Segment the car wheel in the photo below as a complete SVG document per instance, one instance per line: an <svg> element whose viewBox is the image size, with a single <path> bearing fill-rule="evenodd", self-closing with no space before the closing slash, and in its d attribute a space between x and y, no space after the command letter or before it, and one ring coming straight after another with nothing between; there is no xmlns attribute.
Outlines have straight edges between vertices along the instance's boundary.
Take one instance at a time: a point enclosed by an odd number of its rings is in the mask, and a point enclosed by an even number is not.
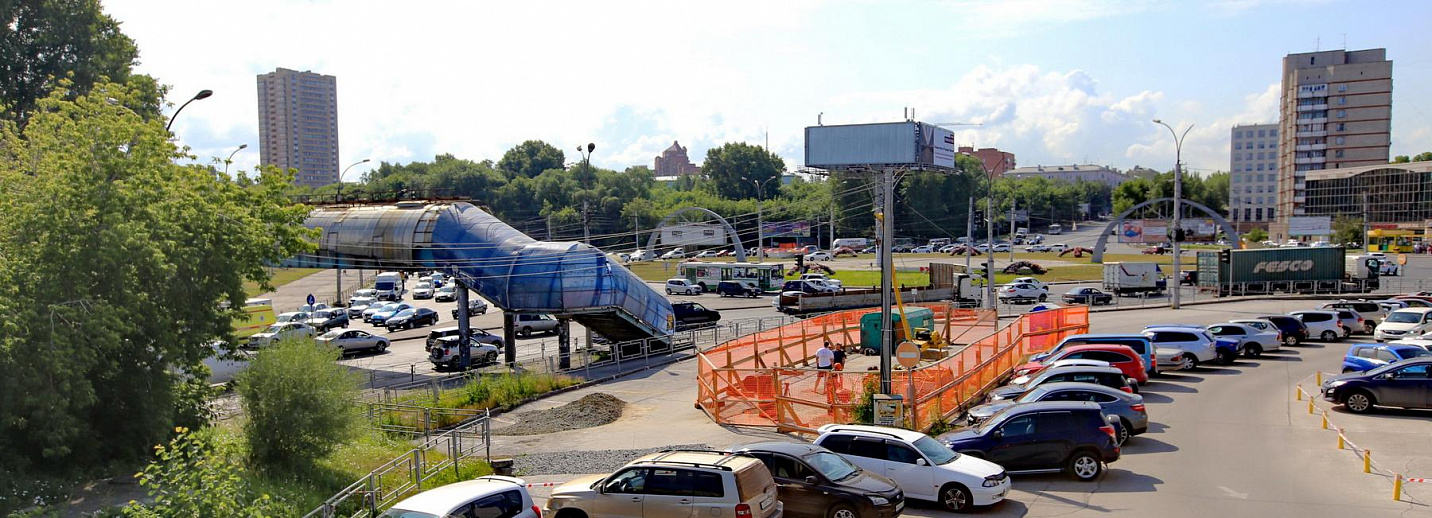
<svg viewBox="0 0 1432 518"><path fill-rule="evenodd" d="M1047 301L1047 295L1043 294L1039 295L1038 300L1039 302L1043 302Z"/></svg>
<svg viewBox="0 0 1432 518"><path fill-rule="evenodd" d="M1332 342L1338 340L1338 336L1336 332L1331 330L1327 330L1321 333L1321 339L1326 342Z"/></svg>
<svg viewBox="0 0 1432 518"><path fill-rule="evenodd" d="M1104 467L1102 462L1093 452L1086 450L1081 450L1072 455L1068 463L1068 470L1076 479L1084 482L1095 480L1103 471Z"/></svg>
<svg viewBox="0 0 1432 518"><path fill-rule="evenodd" d="M1370 412L1375 403L1373 397L1368 393L1360 389L1349 394L1344 401L1344 406L1351 412L1360 414Z"/></svg>
<svg viewBox="0 0 1432 518"><path fill-rule="evenodd" d="M1262 356L1263 349L1261 345L1255 343L1249 345L1245 350L1245 356L1256 358Z"/></svg>
<svg viewBox="0 0 1432 518"><path fill-rule="evenodd" d="M951 483L944 486L940 489L939 498L939 502L944 509L951 512L966 512L973 508L972 496L969 490L960 484Z"/></svg>
<svg viewBox="0 0 1432 518"><path fill-rule="evenodd" d="M526 338L526 337L530 337L532 333L532 329L529 327L523 327L518 331L519 336Z"/></svg>
<svg viewBox="0 0 1432 518"><path fill-rule="evenodd" d="M485 355L484 361L486 365L490 365L497 364L497 356L496 352L490 352Z"/></svg>
<svg viewBox="0 0 1432 518"><path fill-rule="evenodd" d="M1352 332L1350 328L1348 327L1344 327L1342 328L1343 334L1343 338L1347 338L1351 336Z"/></svg>
<svg viewBox="0 0 1432 518"><path fill-rule="evenodd" d="M838 504L831 507L826 514L827 518L856 518L859 516L856 512L854 508L847 504Z"/></svg>
<svg viewBox="0 0 1432 518"><path fill-rule="evenodd" d="M587 518L587 515L583 512L579 510L575 509L561 509L555 516L555 518Z"/></svg>
<svg viewBox="0 0 1432 518"><path fill-rule="evenodd" d="M387 341L380 341L377 345L376 350L380 353L385 352L389 344Z"/></svg>
<svg viewBox="0 0 1432 518"><path fill-rule="evenodd" d="M1120 425L1117 438L1119 445L1125 444L1131 437L1131 423L1126 419L1120 417Z"/></svg>
<svg viewBox="0 0 1432 518"><path fill-rule="evenodd" d="M1184 357L1184 362L1181 370L1192 370L1198 368L1198 358L1190 354L1186 354Z"/></svg>
<svg viewBox="0 0 1432 518"><path fill-rule="evenodd" d="M1290 335L1285 335L1283 339L1283 345L1288 346L1294 346L1298 344L1298 337Z"/></svg>
<svg viewBox="0 0 1432 518"><path fill-rule="evenodd" d="M668 296L673 295L673 292L670 288L666 289L666 293Z"/></svg>
<svg viewBox="0 0 1432 518"><path fill-rule="evenodd" d="M1238 353L1235 351L1219 350L1217 353L1220 363L1227 364L1233 364L1236 360Z"/></svg>

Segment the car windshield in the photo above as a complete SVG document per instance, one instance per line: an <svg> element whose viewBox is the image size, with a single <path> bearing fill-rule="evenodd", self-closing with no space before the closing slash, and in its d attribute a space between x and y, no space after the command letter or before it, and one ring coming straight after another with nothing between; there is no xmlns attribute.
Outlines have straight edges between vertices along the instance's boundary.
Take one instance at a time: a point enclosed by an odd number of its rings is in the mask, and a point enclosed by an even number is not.
<svg viewBox="0 0 1432 518"><path fill-rule="evenodd" d="M281 325L272 325L265 329L264 333L277 333L285 327Z"/></svg>
<svg viewBox="0 0 1432 518"><path fill-rule="evenodd" d="M405 317L414 315L415 310L411 309L404 309L396 314L395 317Z"/></svg>
<svg viewBox="0 0 1432 518"><path fill-rule="evenodd" d="M1405 359L1432 356L1432 353L1427 350L1420 347L1409 347L1394 350L1400 358Z"/></svg>
<svg viewBox="0 0 1432 518"><path fill-rule="evenodd" d="M936 465L941 465L949 463L958 458L958 454L942 444L927 436L923 436L912 443L916 448Z"/></svg>
<svg viewBox="0 0 1432 518"><path fill-rule="evenodd" d="M1392 323L1418 323L1421 319L1421 314L1419 313L1406 311L1397 311L1389 315L1385 320L1385 322Z"/></svg>
<svg viewBox="0 0 1432 518"><path fill-rule="evenodd" d="M841 456L825 451L817 451L805 456L804 461L831 481L839 481L852 476L860 472L859 468Z"/></svg>

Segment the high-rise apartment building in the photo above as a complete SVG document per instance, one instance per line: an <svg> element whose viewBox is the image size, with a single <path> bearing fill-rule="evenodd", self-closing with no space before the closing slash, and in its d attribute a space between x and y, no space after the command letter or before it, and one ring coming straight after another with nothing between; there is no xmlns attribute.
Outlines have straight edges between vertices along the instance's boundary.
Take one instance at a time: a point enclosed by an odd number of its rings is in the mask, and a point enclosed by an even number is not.
<svg viewBox="0 0 1432 518"><path fill-rule="evenodd" d="M296 169L295 184L316 187L339 182L339 147L336 104L336 77L327 75L278 68L275 72L257 75L261 162L266 165Z"/></svg>
<svg viewBox="0 0 1432 518"><path fill-rule="evenodd" d="M1231 130L1229 194L1230 219L1241 233L1256 227L1267 228L1267 222L1275 220L1278 186L1278 167L1279 131L1278 124L1235 125Z"/></svg>
<svg viewBox="0 0 1432 518"><path fill-rule="evenodd" d="M1278 171L1277 219L1270 228L1273 239L1287 239L1289 218L1304 215L1307 171L1386 164L1389 158L1392 80L1392 62L1386 59L1385 48L1353 51L1338 50L1286 55L1283 62Z"/></svg>

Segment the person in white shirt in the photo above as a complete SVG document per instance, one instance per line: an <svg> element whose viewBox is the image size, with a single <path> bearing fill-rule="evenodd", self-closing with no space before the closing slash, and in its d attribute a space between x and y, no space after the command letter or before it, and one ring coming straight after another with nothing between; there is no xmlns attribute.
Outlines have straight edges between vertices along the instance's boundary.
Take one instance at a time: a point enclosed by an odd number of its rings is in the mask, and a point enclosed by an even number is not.
<svg viewBox="0 0 1432 518"><path fill-rule="evenodd" d="M834 352L830 347L830 343L826 342L815 352L816 366L818 370L815 386L818 389L829 371L833 369L834 361Z"/></svg>

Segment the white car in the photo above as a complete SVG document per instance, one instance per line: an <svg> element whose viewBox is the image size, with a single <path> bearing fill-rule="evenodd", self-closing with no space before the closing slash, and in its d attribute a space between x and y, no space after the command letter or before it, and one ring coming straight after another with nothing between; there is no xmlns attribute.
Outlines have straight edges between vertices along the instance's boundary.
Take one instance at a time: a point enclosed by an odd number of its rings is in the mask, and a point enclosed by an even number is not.
<svg viewBox="0 0 1432 518"><path fill-rule="evenodd" d="M1284 335L1274 322L1263 319L1235 319L1229 321L1230 323L1244 325L1260 331L1273 333L1277 335L1279 342L1283 345L1290 346L1297 345L1298 341L1296 337L1292 335Z"/></svg>
<svg viewBox="0 0 1432 518"><path fill-rule="evenodd" d="M340 348L345 352L359 350L371 350L381 353L390 345L389 339L360 330L335 329L315 338L319 344Z"/></svg>
<svg viewBox="0 0 1432 518"><path fill-rule="evenodd" d="M1256 328L1252 326L1229 322L1229 323L1209 325L1207 329L1212 336L1241 340L1237 348L1249 357L1257 357L1266 351L1278 350L1281 344L1280 333Z"/></svg>
<svg viewBox="0 0 1432 518"><path fill-rule="evenodd" d="M541 511L527 491L525 480L516 478L491 475L438 487L404 499L382 514L380 518L496 517L513 518L541 518Z"/></svg>
<svg viewBox="0 0 1432 518"><path fill-rule="evenodd" d="M1036 301L1043 302L1047 300L1048 296L1048 290L1028 283L1016 283L1006 285L1000 288L998 292L998 297L1000 301L1008 303L1015 302L1029 302Z"/></svg>
<svg viewBox="0 0 1432 518"><path fill-rule="evenodd" d="M687 295L697 295L702 293L702 288L698 285L691 283L689 280L680 278L667 279L665 286L665 290L668 295L680 294Z"/></svg>
<svg viewBox="0 0 1432 518"><path fill-rule="evenodd" d="M641 262L653 260L653 254L647 250L639 249L640 250L635 250L628 255L629 262Z"/></svg>
<svg viewBox="0 0 1432 518"><path fill-rule="evenodd" d="M805 261L827 261L834 260L832 256L829 252L821 251L817 251L805 255L804 258Z"/></svg>
<svg viewBox="0 0 1432 518"><path fill-rule="evenodd" d="M1350 330L1343 327L1337 311L1308 310L1302 311L1289 312L1288 315L1297 318L1308 326L1308 337L1317 337L1323 341L1332 342L1337 341L1350 334Z"/></svg>
<svg viewBox="0 0 1432 518"><path fill-rule="evenodd" d="M1010 252L1012 249L1011 244L1007 243L996 243L993 248L993 252Z"/></svg>
<svg viewBox="0 0 1432 518"><path fill-rule="evenodd" d="M1067 245L1062 243L1057 243L1049 246L1050 250L1048 251L1055 253L1062 253L1071 248Z"/></svg>
<svg viewBox="0 0 1432 518"><path fill-rule="evenodd" d="M1327 247L1333 246L1327 241L1314 241L1311 246L1316 248Z"/></svg>
<svg viewBox="0 0 1432 518"><path fill-rule="evenodd" d="M1040 252L1050 252L1052 248L1048 245L1036 244L1035 245L1027 246L1026 251L1031 253Z"/></svg>
<svg viewBox="0 0 1432 518"><path fill-rule="evenodd" d="M412 292L412 297L415 299L424 299L433 298L435 290L432 283L428 281L420 281Z"/></svg>
<svg viewBox="0 0 1432 518"><path fill-rule="evenodd" d="M820 434L815 443L840 455L865 470L891 479L904 491L907 498L936 502L949 511L967 511L974 507L989 506L1004 500L1011 487L1011 482L1004 468L994 463L968 455L961 455L923 433L896 428L875 426L828 424L817 429ZM884 447L870 448L865 445L883 446Z"/></svg>
<svg viewBox="0 0 1432 518"><path fill-rule="evenodd" d="M306 313L322 309L327 309L330 307L325 303L318 303L311 305L303 305L299 307L296 311Z"/></svg>
<svg viewBox="0 0 1432 518"><path fill-rule="evenodd" d="M711 250L704 250L698 253L695 257L698 258L713 258L719 256L720 250L709 249Z"/></svg>
<svg viewBox="0 0 1432 518"><path fill-rule="evenodd" d="M825 274L815 273L807 273L801 275L801 280L818 280L827 285L833 287L838 291L843 291L843 282L839 280L828 278Z"/></svg>
<svg viewBox="0 0 1432 518"><path fill-rule="evenodd" d="M246 346L253 348L259 348L273 345L283 340L294 338L310 338L316 335L314 328L305 323L294 322L272 324L262 332L249 336Z"/></svg>
<svg viewBox="0 0 1432 518"><path fill-rule="evenodd" d="M911 250L911 253L934 253L935 251L934 247L927 245L918 246Z"/></svg>
<svg viewBox="0 0 1432 518"><path fill-rule="evenodd" d="M1030 284L1040 289L1048 291L1048 285L1032 277L1020 277L1012 280L1009 284Z"/></svg>
<svg viewBox="0 0 1432 518"><path fill-rule="evenodd" d="M1341 300L1322 304L1318 309L1331 310L1342 310L1351 311L1362 320L1362 327L1353 331L1370 335L1374 333L1377 323L1383 320L1389 312L1381 305L1376 302L1361 300L1356 301Z"/></svg>
<svg viewBox="0 0 1432 518"><path fill-rule="evenodd" d="M310 317L307 311L297 311L293 312L287 312L279 314L276 318L275 323L305 322L310 319Z"/></svg>
<svg viewBox="0 0 1432 518"><path fill-rule="evenodd" d="M667 252L660 257L660 258L664 260L683 259L687 257L683 249L674 249Z"/></svg>
<svg viewBox="0 0 1432 518"><path fill-rule="evenodd" d="M1415 307L1397 310L1388 315L1375 329L1373 338L1379 342L1419 336L1432 329L1432 308L1422 307Z"/></svg>
<svg viewBox="0 0 1432 518"><path fill-rule="evenodd" d="M367 289L362 289L356 290L350 298L349 302L349 306L352 307L357 299L366 297L369 298L376 299L377 294L377 290L369 288Z"/></svg>
<svg viewBox="0 0 1432 518"><path fill-rule="evenodd" d="M457 296L456 288L453 284L448 284L434 291L433 297L436 302L448 302L455 301Z"/></svg>
<svg viewBox="0 0 1432 518"><path fill-rule="evenodd" d="M938 253L942 253L947 254L953 252L956 247L962 246L958 244L949 244L943 246L938 249Z"/></svg>
<svg viewBox="0 0 1432 518"><path fill-rule="evenodd" d="M360 296L352 298L346 312L351 320L361 320L362 312L373 304L378 302L376 298L369 296Z"/></svg>
<svg viewBox="0 0 1432 518"><path fill-rule="evenodd" d="M1184 369L1190 369L1197 368L1200 363L1212 362L1218 359L1215 340L1200 326L1151 326L1144 329L1144 334L1156 348L1176 349L1183 351L1183 358L1178 362L1173 363L1182 365ZM1161 357L1157 360L1162 365L1166 359Z"/></svg>
<svg viewBox="0 0 1432 518"><path fill-rule="evenodd" d="M1185 351L1177 348L1161 347L1155 347L1154 354L1154 373L1160 373L1168 371L1183 370L1190 368L1187 364L1187 359Z"/></svg>

